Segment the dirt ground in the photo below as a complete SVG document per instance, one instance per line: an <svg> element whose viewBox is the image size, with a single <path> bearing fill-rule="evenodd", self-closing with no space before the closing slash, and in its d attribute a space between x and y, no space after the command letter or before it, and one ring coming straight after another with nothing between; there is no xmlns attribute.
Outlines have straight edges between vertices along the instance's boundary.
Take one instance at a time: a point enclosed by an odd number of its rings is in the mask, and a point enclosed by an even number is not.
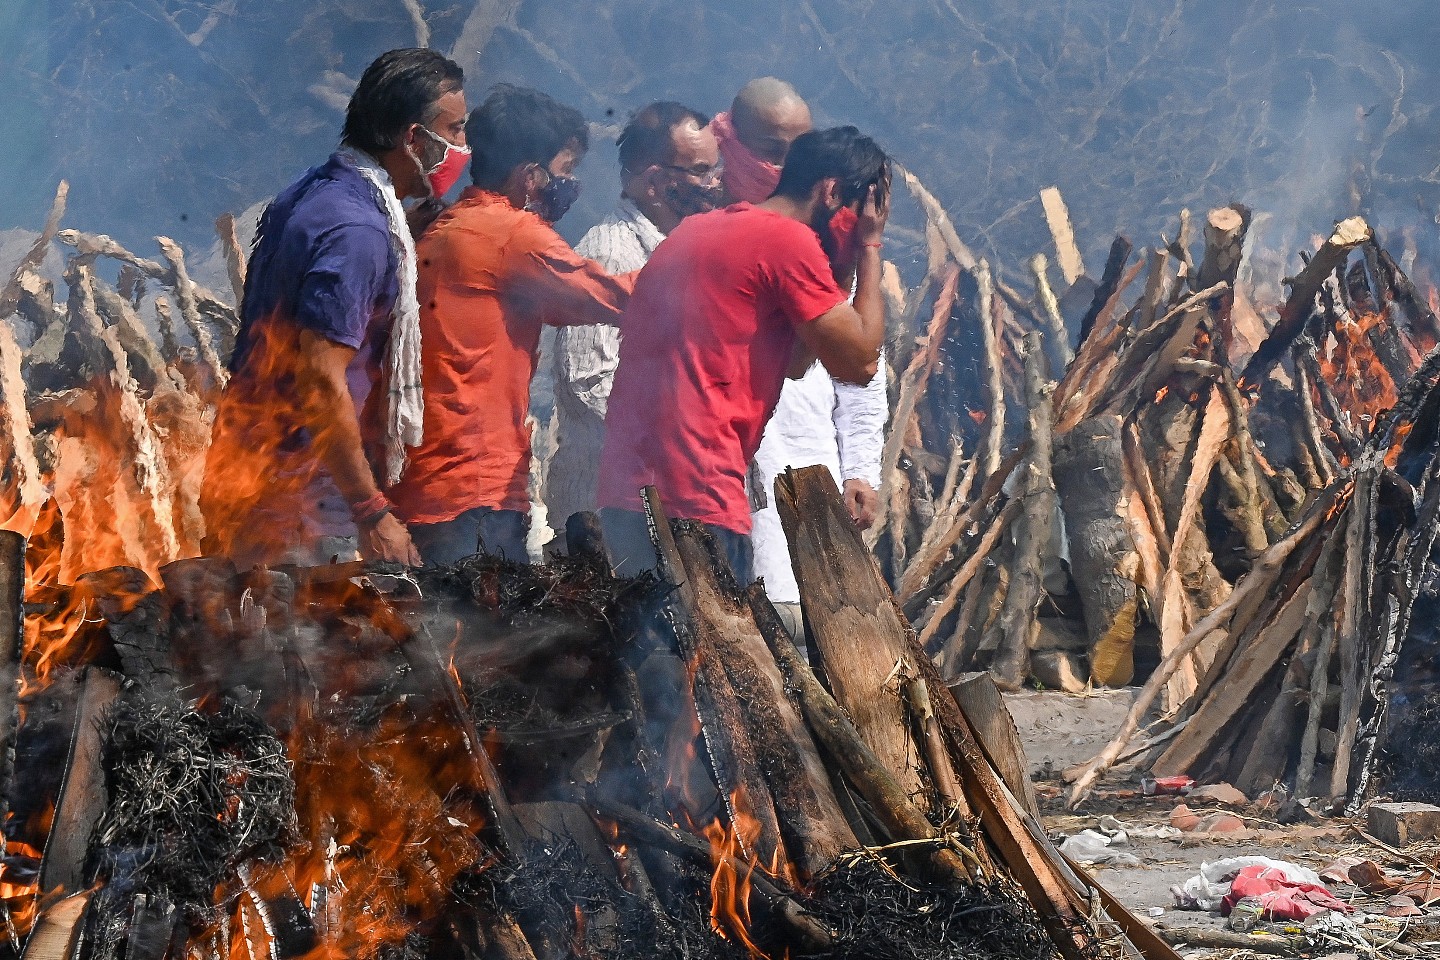
<svg viewBox="0 0 1440 960"><path fill-rule="evenodd" d="M1132 701L1134 690L1117 690L1077 696L1051 691L1025 691L1005 696L1028 759L1049 834L1058 841L1087 829L1100 829L1102 816L1110 815L1133 831L1169 826L1173 807L1182 802L1201 815L1225 811L1244 821L1231 833L1186 833L1166 839L1132 837L1111 849L1138 859L1138 865L1093 865L1089 868L1097 880L1139 916L1161 928L1200 928L1223 933L1226 921L1217 913L1178 909L1171 890L1197 874L1202 864L1227 858L1258 855L1293 863L1320 873L1343 857L1371 860L1397 877L1414 875L1419 861L1433 862L1434 848L1393 852L1371 844L1357 831L1364 823L1315 817L1303 823L1282 826L1252 805L1224 805L1177 796L1143 796L1139 772L1122 770L1110 776L1079 811L1064 809L1062 770L1092 757L1113 737ZM1326 883L1337 899L1353 904L1368 929L1412 928L1406 943L1373 953L1357 946L1306 951L1307 957L1386 956L1440 956L1440 950L1417 941L1440 935L1415 936L1416 924L1427 927L1438 922L1424 916L1402 921L1383 918L1388 897L1368 895L1347 883ZM1293 924L1262 924L1260 937L1275 955L1275 935L1299 934L1300 926ZM1246 951L1180 949L1183 955L1223 957L1246 955Z"/></svg>

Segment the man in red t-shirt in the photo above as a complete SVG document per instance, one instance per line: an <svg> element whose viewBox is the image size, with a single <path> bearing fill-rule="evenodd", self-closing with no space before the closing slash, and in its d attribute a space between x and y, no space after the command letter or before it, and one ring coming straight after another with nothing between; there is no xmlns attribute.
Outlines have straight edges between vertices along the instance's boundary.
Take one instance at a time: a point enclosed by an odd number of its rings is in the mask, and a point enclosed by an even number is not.
<svg viewBox="0 0 1440 960"><path fill-rule="evenodd" d="M640 275L626 314L618 368L608 410L598 495L608 548L620 573L632 573L655 563L639 501L642 487L655 485L668 516L703 522L716 537L742 585L751 579L749 556L750 507L744 478L789 369L804 370L816 356L836 380L865 384L876 374L883 329L880 246L888 211L889 161L877 145L851 126L807 133L794 141L774 196L759 205L743 203L686 219L658 247ZM835 281L821 240L831 241L829 223L842 206L858 213L857 241L860 250L853 307Z"/></svg>

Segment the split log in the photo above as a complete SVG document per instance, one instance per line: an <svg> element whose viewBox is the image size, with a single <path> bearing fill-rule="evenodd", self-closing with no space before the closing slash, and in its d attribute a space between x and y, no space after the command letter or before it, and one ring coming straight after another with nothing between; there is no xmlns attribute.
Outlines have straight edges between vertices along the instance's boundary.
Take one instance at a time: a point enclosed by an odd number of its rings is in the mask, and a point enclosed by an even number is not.
<svg viewBox="0 0 1440 960"><path fill-rule="evenodd" d="M1096 685L1123 686L1133 678L1133 647L1138 601L1135 578L1140 558L1125 520L1127 495L1122 420L1118 415L1104 414L1089 418L1055 440L1054 477L1064 513L1073 579L1079 592L1090 649L1090 676Z"/></svg>
<svg viewBox="0 0 1440 960"><path fill-rule="evenodd" d="M172 310L168 299L162 295L157 295L154 302L157 324L161 338L162 355L167 363L173 363L180 358L181 352L176 335Z"/></svg>
<svg viewBox="0 0 1440 960"><path fill-rule="evenodd" d="M905 443L907 428L924 393L930 376L938 362L940 349L955 303L959 277L958 269L951 267L943 278L922 346L912 355L901 380L891 420L891 428L881 455L881 501L883 508L877 522L867 536L873 544L890 519L897 520L909 511L908 497L897 497L895 488L896 474ZM892 537L903 539L903 531L892 531Z"/></svg>
<svg viewBox="0 0 1440 960"><path fill-rule="evenodd" d="M1352 217L1337 224L1334 232L1305 266L1299 275L1288 281L1292 289L1280 311L1279 319L1243 371L1239 381L1247 385L1258 385L1299 335L1314 308L1315 298L1328 277L1348 258L1349 252L1374 236L1364 218Z"/></svg>
<svg viewBox="0 0 1440 960"><path fill-rule="evenodd" d="M1045 347L1051 370L1057 376L1062 375L1073 359L1074 355L1057 299L1049 283L1047 273L1048 264L1044 255L1037 253L1030 259L1029 264L1036 286L1036 297L1040 305L1038 315L1045 325Z"/></svg>
<svg viewBox="0 0 1440 960"><path fill-rule="evenodd" d="M1002 370L995 328L993 306L993 287L988 263L983 258L972 271L978 287L977 308L985 354L986 394L990 404L983 445L978 455L981 463L981 476L988 478L1000 467L1005 425L1006 406Z"/></svg>
<svg viewBox="0 0 1440 960"><path fill-rule="evenodd" d="M76 371L60 368L43 381L33 376L32 371L49 367L58 367L68 338L68 328L65 311L58 309L55 303L53 283L33 273L26 273L19 276L20 295L15 314L28 322L35 335L24 357L24 367L35 389L63 389L70 386Z"/></svg>
<svg viewBox="0 0 1440 960"><path fill-rule="evenodd" d="M952 532L957 535L957 541L973 535L975 530L989 530L1000 504L999 495L1012 474L1029 453L1028 439L1003 460L999 469L984 482L978 495L973 498L973 504L983 505L981 516L975 519L973 531L971 521L977 508L973 506L963 515L964 523L956 522L959 529ZM951 556L944 560L929 573L923 584L913 589L902 603L906 617L918 618L923 611L927 600L969 563L970 554L963 546L960 550L951 550Z"/></svg>
<svg viewBox="0 0 1440 960"><path fill-rule="evenodd" d="M1151 773L1158 777L1176 776L1196 769L1196 763L1215 740L1228 730L1239 713L1250 704L1264 681L1274 673L1284 653L1305 625L1310 591L1310 584L1305 584L1291 596L1278 614L1226 665L1223 677L1192 715L1184 729L1172 740L1158 760L1151 767Z"/></svg>
<svg viewBox="0 0 1440 960"><path fill-rule="evenodd" d="M0 319L8 318L17 308L23 293L22 278L38 270L45 260L65 212L68 193L68 181L61 180L45 224L35 242L12 272L11 277L4 288L0 290Z"/></svg>
<svg viewBox="0 0 1440 960"><path fill-rule="evenodd" d="M1088 339L1102 314L1110 305L1111 300L1120 288L1121 279L1133 247L1130 241L1122 236L1117 236L1111 246L1102 278L1095 292L1093 302L1080 323L1079 339L1082 344Z"/></svg>
<svg viewBox="0 0 1440 960"><path fill-rule="evenodd" d="M1259 558L1249 574L1240 581L1229 596L1190 630L1188 634L1165 657L1136 697L1119 731L1106 747L1086 764L1072 786L1067 801L1071 809L1088 795L1090 788L1122 754L1158 695L1186 659L1213 633L1223 628L1242 602L1253 595L1267 591L1276 580L1290 554L1321 527L1342 491L1343 485L1336 483L1319 495L1299 522Z"/></svg>
<svg viewBox="0 0 1440 960"><path fill-rule="evenodd" d="M1146 285L1138 305L1139 311L1132 328L1137 332L1147 329L1161 314L1161 308L1165 298L1167 277L1168 255L1166 250L1159 249L1151 251Z"/></svg>
<svg viewBox="0 0 1440 960"><path fill-rule="evenodd" d="M949 690L972 725L978 743L987 758L1013 795L1019 800L1026 811L1038 821L1041 816L1037 798L1017 728L1004 702L1003 696L993 677L987 672L978 672L966 676L949 685Z"/></svg>
<svg viewBox="0 0 1440 960"><path fill-rule="evenodd" d="M1370 624L1368 613L1370 594L1367 581L1375 575L1374 546L1370 530L1375 506L1373 502L1376 463L1360 464L1356 475L1345 534L1346 568L1341 582L1337 652L1342 683L1336 747L1332 764L1329 791L1331 797L1345 797L1349 783L1351 757L1358 728L1361 704L1368 678L1368 643L1362 634Z"/></svg>
<svg viewBox="0 0 1440 960"><path fill-rule="evenodd" d="M1173 306L1189 287L1189 281L1197 272L1190 253L1191 235L1191 212L1183 207L1177 216L1179 221L1176 239L1167 243L1167 251L1178 263L1176 275L1166 301Z"/></svg>
<svg viewBox="0 0 1440 960"><path fill-rule="evenodd" d="M874 814L893 840L933 839L940 835L923 810L916 806L894 775L868 745L845 712L818 681L784 629L762 589L753 585L747 592L758 624L791 689L795 690L811 729L849 781L869 805ZM968 882L971 876L953 850L940 847L929 857L935 870L941 877Z"/></svg>
<svg viewBox="0 0 1440 960"><path fill-rule="evenodd" d="M926 650L945 619L954 608L961 591L966 589L983 567L984 563L1024 507L1022 499L1016 498L1007 502L1004 508L992 521L972 551L967 554L964 562L954 574L944 595L930 614L919 634L919 642Z"/></svg>
<svg viewBox="0 0 1440 960"><path fill-rule="evenodd" d="M171 381L166 361L132 307L124 298L92 273L91 278L93 295L100 313L110 320L111 326L130 360L131 373L142 388L152 390L161 385L173 388L180 385Z"/></svg>
<svg viewBox="0 0 1440 960"><path fill-rule="evenodd" d="M892 161L892 166L926 214L928 222L932 224L942 239L949 254L962 269L974 269L977 259L973 253L959 238L948 215L943 207L914 174L902 166Z"/></svg>
<svg viewBox="0 0 1440 960"><path fill-rule="evenodd" d="M1410 279L1386 250L1378 249L1378 256L1381 269L1387 284L1405 315L1412 329L1433 341L1440 341L1440 321Z"/></svg>
<svg viewBox="0 0 1440 960"><path fill-rule="evenodd" d="M843 852L859 845L831 788L826 770L801 716L787 696L786 685L752 613L752 604L729 592L715 572L716 556L702 527L679 522L673 526L678 557L696 597L696 608L687 612L695 629L687 655L701 667L696 676L710 678L709 662L723 669L737 698L733 716L720 703L718 716L704 718L721 726L707 733L730 736L736 764L758 770L763 778L758 785L742 774L753 806L757 786L771 798L785 847L805 877L820 874ZM744 744L730 724L739 723L747 729L754 756L743 756ZM770 863L774 850L760 850L764 862Z"/></svg>
<svg viewBox="0 0 1440 960"><path fill-rule="evenodd" d="M225 213L216 218L215 227L226 263L228 276L234 296L235 309L238 314L243 300L246 268L245 258L237 235L235 216L230 213Z"/></svg>
<svg viewBox="0 0 1440 960"><path fill-rule="evenodd" d="M228 371L211 331L202 318L199 310L196 287L190 279L185 264L183 252L177 243L164 236L155 238L173 271L176 302L182 318L194 337L201 358L209 368L217 386L222 387L228 382Z"/></svg>
<svg viewBox="0 0 1440 960"><path fill-rule="evenodd" d="M922 808L935 810L933 790L923 778L911 748L904 702L894 681L899 664L913 664L914 652L901 641L907 629L868 551L847 549L860 535L846 515L832 477L824 468L788 469L775 480L776 502L801 590L801 598L812 649L819 654L820 666L837 700L849 714L864 740L908 796L920 798Z"/></svg>
<svg viewBox="0 0 1440 960"><path fill-rule="evenodd" d="M939 798L949 815L958 816L962 822L971 814L957 775L940 738L927 685L920 677L907 677L904 682L903 691L912 718L915 738L920 747Z"/></svg>
<svg viewBox="0 0 1440 960"><path fill-rule="evenodd" d="M1072 222L1062 196L1058 188L1053 186L1042 189L1040 193L1042 208L1056 248L1058 264L1068 286L1076 283L1086 272L1080 252L1075 240Z"/></svg>
<svg viewBox="0 0 1440 960"><path fill-rule="evenodd" d="M11 504L12 514L17 508L33 515L48 496L38 459L30 414L26 401L27 391L23 373L24 353L16 341L13 329L8 320L0 320L0 435L8 452L9 465L15 502Z"/></svg>
<svg viewBox="0 0 1440 960"><path fill-rule="evenodd" d="M85 912L93 896L92 892L87 890L70 895L49 907L41 914L25 945L21 960L74 960L84 924Z"/></svg>
<svg viewBox="0 0 1440 960"><path fill-rule="evenodd" d="M102 741L101 718L119 696L122 681L119 676L99 667L88 667L85 672L77 704L69 753L53 822L45 847L39 881L41 890L81 891L89 887L91 878L85 874L87 846L107 804L104 775L101 765Z"/></svg>
<svg viewBox="0 0 1440 960"><path fill-rule="evenodd" d="M1052 443L1051 430L1052 407L1049 399L1044 357L1038 333L1031 333L1026 340L1026 402L1029 412L1028 430L1031 454L1022 471L1020 499L1024 505L1015 525L1015 551L1011 575L1011 584L999 626L1002 638L992 669L999 682L1018 688L1028 670L1029 658L1038 637L1037 609L1044 599L1043 570L1044 556L1049 547L1057 498L1051 468Z"/></svg>
<svg viewBox="0 0 1440 960"><path fill-rule="evenodd" d="M894 700L885 681L902 662L926 682L951 759L986 834L1011 874L1023 888L1064 957L1076 960L1091 948L1079 901L1062 875L1051 846L1031 834L978 745L973 729L898 611L874 563L846 513L833 479L823 466L783 473L776 481L777 504L787 536L805 610L837 699L850 713L865 740L873 747L886 744L875 752L893 773L896 732L904 736L904 716L890 707ZM904 774L913 770L902 751L899 764Z"/></svg>
<svg viewBox="0 0 1440 960"><path fill-rule="evenodd" d="M1232 427L1230 448L1235 461L1235 472L1238 483L1236 512L1240 530L1247 550L1253 555L1257 555L1269 546L1269 534L1254 456L1254 441L1249 424L1248 409L1228 368L1222 368L1219 384L1228 407ZM1271 519L1279 522L1283 531L1283 519L1272 515Z"/></svg>
<svg viewBox="0 0 1440 960"><path fill-rule="evenodd" d="M1267 790L1283 778L1292 758L1296 730L1302 727L1302 710L1311 680L1306 664L1313 647L1314 631L1310 629L1319 618L1315 596L1330 596L1330 586L1317 581L1324 569L1323 565L1317 564L1316 580L1312 580L1306 611L1308 623L1290 654L1279 693L1257 729L1244 755L1233 760L1231 783L1247 796L1254 797Z"/></svg>
<svg viewBox="0 0 1440 960"><path fill-rule="evenodd" d="M1004 559L998 559L994 564L973 578L965 589L965 596L950 638L933 658L944 676L948 678L976 668L979 654L988 650L985 645L990 636L989 627L999 615L1009 588L1009 574ZM997 552L1009 557L1008 545L1002 544Z"/></svg>
<svg viewBox="0 0 1440 960"><path fill-rule="evenodd" d="M900 578L902 586L908 581L910 586L907 596L926 579L960 535L960 530L955 529L960 518L968 514L970 493L978 467L978 460L973 457L967 460L963 457L962 441L958 437L953 439L940 494L935 502L936 509L923 531L920 543ZM964 480L959 476L963 467Z"/></svg>

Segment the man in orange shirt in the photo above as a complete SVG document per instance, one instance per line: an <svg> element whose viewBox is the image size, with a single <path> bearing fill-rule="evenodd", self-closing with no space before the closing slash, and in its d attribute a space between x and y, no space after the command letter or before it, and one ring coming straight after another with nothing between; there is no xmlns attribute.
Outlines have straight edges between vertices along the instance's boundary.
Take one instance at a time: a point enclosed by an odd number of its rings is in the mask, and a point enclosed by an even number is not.
<svg viewBox="0 0 1440 960"><path fill-rule="evenodd" d="M418 293L423 350L424 438L389 497L426 564L450 564L481 549L524 561L529 504L530 436L526 420L542 325L618 324L633 285L633 275L611 276L599 265L576 254L552 227L574 201L580 186L572 173L588 147L587 124L578 112L535 90L499 84L468 120L465 133L474 150L471 172L473 183L418 241Z"/></svg>

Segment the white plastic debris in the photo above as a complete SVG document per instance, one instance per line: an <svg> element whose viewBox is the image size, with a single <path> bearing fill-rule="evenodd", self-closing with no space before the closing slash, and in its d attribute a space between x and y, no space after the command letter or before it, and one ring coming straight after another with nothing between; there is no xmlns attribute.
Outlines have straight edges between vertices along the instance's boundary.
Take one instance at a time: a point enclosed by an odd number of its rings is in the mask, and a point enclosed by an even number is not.
<svg viewBox="0 0 1440 960"><path fill-rule="evenodd" d="M1107 864L1115 866L1140 866L1140 860L1129 853L1111 848L1125 843L1123 839L1118 841L1098 831L1087 829L1068 838L1061 844L1060 851L1070 858L1079 862L1093 864Z"/></svg>

